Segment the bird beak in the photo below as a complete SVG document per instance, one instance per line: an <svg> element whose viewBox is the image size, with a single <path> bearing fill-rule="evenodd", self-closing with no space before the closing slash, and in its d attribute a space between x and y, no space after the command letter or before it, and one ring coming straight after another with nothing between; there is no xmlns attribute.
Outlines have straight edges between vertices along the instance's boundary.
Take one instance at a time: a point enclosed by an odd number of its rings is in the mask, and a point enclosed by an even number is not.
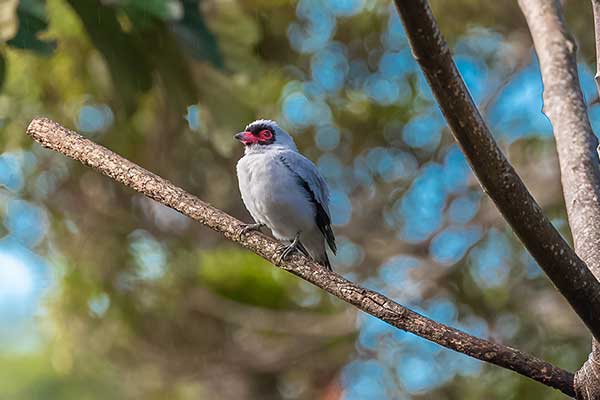
<svg viewBox="0 0 600 400"><path fill-rule="evenodd" d="M253 136L251 132L246 131L244 132L240 132L235 135L234 136L235 139L245 144L252 143L256 141L254 136Z"/></svg>

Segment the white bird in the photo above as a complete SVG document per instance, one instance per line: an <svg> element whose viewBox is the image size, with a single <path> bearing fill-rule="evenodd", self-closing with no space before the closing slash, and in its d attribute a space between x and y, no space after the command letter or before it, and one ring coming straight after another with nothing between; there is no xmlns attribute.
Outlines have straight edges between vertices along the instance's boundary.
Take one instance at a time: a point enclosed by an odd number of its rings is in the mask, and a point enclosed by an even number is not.
<svg viewBox="0 0 600 400"><path fill-rule="evenodd" d="M273 121L267 120L258 120L249 124L244 131L233 136L245 145L245 154L237 164L237 173L242 200L256 223L244 225L241 234L267 226L278 240L290 242L288 246L282 247L280 259L284 259L292 252L297 249L328 269L332 270L326 249L326 243L335 255L336 249L335 237L331 227L331 217L329 209L329 191L325 181L311 161L299 153L292 137Z"/></svg>

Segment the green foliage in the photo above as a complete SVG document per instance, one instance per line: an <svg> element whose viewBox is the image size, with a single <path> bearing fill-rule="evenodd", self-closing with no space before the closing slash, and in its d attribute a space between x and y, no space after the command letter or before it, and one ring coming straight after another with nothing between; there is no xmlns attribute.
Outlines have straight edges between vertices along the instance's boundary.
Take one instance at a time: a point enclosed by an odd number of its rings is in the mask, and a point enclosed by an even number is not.
<svg viewBox="0 0 600 400"><path fill-rule="evenodd" d="M109 110L114 119L101 128L84 134L245 221L251 221L239 200L234 164L243 151L231 136L256 117L280 118L286 94L296 90L320 96L312 85L314 56L294 51L287 34L290 24L300 22L296 0L116 0L24 0L0 9L0 18L11 22L0 28L1 41L9 41L0 51L0 142L7 153L23 151L31 162L22 165L23 189L0 192L0 212L13 198L23 198L45 209L51 224L46 238L30 251L45 257L52 275L50 293L40 309L43 332L30 354L6 354L0 358L0 399L196 399L340 398L346 375L340 372L346 362L362 357L377 357L355 325L354 316L342 318L339 310L349 310L331 297L180 216L63 157L34 146L22 131L33 116L46 115L82 131L82 111ZM313 160L325 160L327 179L351 185L352 217L347 225L334 227L341 244L351 242L361 249L355 265L340 264L338 272L427 313L427 302L443 299L456 307L456 317L447 323L455 325L474 319L489 326L489 335L567 368L576 368L585 358L590 339L543 276L532 274L518 242L485 197L469 225L498 230L498 238L509 238L502 262L508 271L505 284L483 288L469 253L453 265L439 265L430 257L431 238L419 243L403 241L387 221L422 168L443 166L446 149L454 142L445 129L438 147L430 152L408 147L401 138L405 124L431 106L415 68L402 78L404 95L398 104L381 105L365 94L360 83L327 95L317 108L330 110L340 133L339 145L331 151L318 148L316 127L293 129L299 148ZM456 43L474 25L505 34L506 44L520 42L525 28L514 2L457 1L431 0L435 15L450 43ZM458 376L432 391L423 391L414 397L440 400L561 398L560 394L510 372L491 366L467 376ZM556 163L553 143L544 137L501 144L547 213L557 221L565 219L557 176L550 173ZM331 44L343 43L348 61L362 60L369 76L378 72L383 31L388 28L388 1L365 1L365 10L356 16L338 18ZM443 370L454 360L436 346L406 339L410 336L394 330L372 347L382 346L387 370L365 378L379 384L384 374L393 395L405 389L396 372L412 353L428 353ZM592 32L583 6L572 4L567 9L579 32ZM421 265L409 271L382 268L388 261L397 256L413 256ZM131 232L143 230L150 242L143 255L134 255ZM398 180L372 172L383 164L398 162ZM512 60L498 58L495 52L485 59L488 73ZM161 273L151 278L140 272L143 257ZM458 193L450 193L440 230L452 225L447 210ZM364 185L355 181L355 173L368 171L374 179ZM218 312L222 304L236 312L236 319ZM258 329L262 317L271 322L269 333ZM312 333L299 333L293 328L306 322ZM407 156L402 163L380 149ZM276 326L283 315L297 324ZM148 254L157 248L165 252L158 258ZM191 114L197 118L195 127L185 121ZM257 320L244 324L247 311ZM474 179L468 189L480 193ZM2 235L12 233L1 225ZM569 236L565 223L560 232Z"/></svg>
<svg viewBox="0 0 600 400"><path fill-rule="evenodd" d="M292 290L297 284L297 278L282 270L274 268L262 258L248 252L225 247L211 251L204 251L200 256L200 262L199 275L202 282L221 294L237 301L273 309L284 309L292 307L294 303L290 297Z"/></svg>
<svg viewBox="0 0 600 400"><path fill-rule="evenodd" d="M6 59L3 53L0 53L0 90L1 90L3 85L4 85L6 73Z"/></svg>
<svg viewBox="0 0 600 400"><path fill-rule="evenodd" d="M183 17L175 22L171 24L171 28L175 33L180 41L184 45L191 56L199 60L207 60L217 67L224 68L224 61L221 55L216 38L209 29L204 19L199 11L200 0L182 0L183 12Z"/></svg>
<svg viewBox="0 0 600 400"><path fill-rule="evenodd" d="M6 0L1 2L0 3L0 40L2 43L14 37L18 29L18 21L16 17L16 14L19 3L18 0Z"/></svg>
<svg viewBox="0 0 600 400"><path fill-rule="evenodd" d="M120 108L128 115L136 110L141 95L148 92L154 85L157 74L169 91L179 97L174 105L177 109L194 102L198 94L189 83L193 79L186 64L184 52L199 60L207 61L221 69L224 63L215 37L206 24L200 12L198 0L186 0L181 3L181 16L173 15L172 9L179 2L166 2L162 0L142 1L133 0L107 4L97 0L69 0L69 4L77 14L93 45L102 55L110 72L115 90L118 95ZM44 40L39 37L48 27L48 19L44 0L22 0L19 4L13 17L18 27L16 34L6 42L9 46L31 51L49 57L57 47L57 40ZM12 10L5 6L6 14Z"/></svg>
<svg viewBox="0 0 600 400"><path fill-rule="evenodd" d="M97 0L72 0L68 2L79 16L95 48L102 54L108 65L115 87L119 87L118 92L126 111L131 112L135 109L139 95L149 90L152 86L152 70L142 47L141 39L128 32L124 31L117 19L117 11L112 7L103 5Z"/></svg>
<svg viewBox="0 0 600 400"><path fill-rule="evenodd" d="M52 352L44 352L34 355L3 355L0 359L3 369L0 379L1 392L3 398L40 400L44 399L77 400L86 399L119 398L120 386L117 377L110 373L110 370L93 361L84 368L72 371L68 361L57 351ZM106 379L113 380L113 385L105 385Z"/></svg>
<svg viewBox="0 0 600 400"><path fill-rule="evenodd" d="M172 16L169 11L169 5L173 6L178 3L174 1L154 0L126 0L116 3L126 11L136 25L143 26L144 22L154 19L166 20L171 18Z"/></svg>
<svg viewBox="0 0 600 400"><path fill-rule="evenodd" d="M56 41L51 41L43 40L39 38L40 33L44 31L48 28L48 22L45 7L45 0L20 0L17 10L16 16L18 20L19 29L14 37L7 41L7 44L16 48L33 51L41 55L50 56L57 46Z"/></svg>

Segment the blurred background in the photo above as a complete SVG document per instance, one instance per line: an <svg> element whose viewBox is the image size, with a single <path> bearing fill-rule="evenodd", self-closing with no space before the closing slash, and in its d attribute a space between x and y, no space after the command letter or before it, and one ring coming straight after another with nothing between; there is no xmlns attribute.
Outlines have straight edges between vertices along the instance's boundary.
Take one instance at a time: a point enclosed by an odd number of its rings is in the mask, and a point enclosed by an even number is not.
<svg viewBox="0 0 600 400"><path fill-rule="evenodd" d="M244 150L231 136L257 117L275 119L294 136L302 152L315 161L332 189L332 214L340 250L333 263L339 273L441 322L527 351L567 369L576 370L588 356L590 336L524 249L481 190L453 139L407 44L403 28L390 1L381 0L0 0L0 215L0 399L542 399L563 399L562 394L515 374L469 358L390 327L360 312L225 240L213 232L63 156L34 145L24 132L33 116L50 116L243 220L251 221L239 197L234 165ZM455 54L458 67L501 146L553 223L570 242L550 124L541 112L541 79L526 27L515 0L431 0L434 13ZM579 42L580 77L594 127L600 128L600 114L592 70L594 51L590 2L566 0L567 23Z"/></svg>

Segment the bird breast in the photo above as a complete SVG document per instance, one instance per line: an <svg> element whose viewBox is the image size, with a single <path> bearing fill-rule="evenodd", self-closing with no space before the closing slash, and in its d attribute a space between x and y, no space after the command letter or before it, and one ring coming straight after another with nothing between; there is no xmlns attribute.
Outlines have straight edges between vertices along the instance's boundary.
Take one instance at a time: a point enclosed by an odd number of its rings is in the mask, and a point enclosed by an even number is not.
<svg viewBox="0 0 600 400"><path fill-rule="evenodd" d="M299 184L297 176L282 164L280 160L275 155L260 153L258 154L247 154L238 162L237 169L239 184L243 202L255 220L268 226L272 231L275 237L282 240L292 240L298 232L306 232L314 230L316 225L315 218L316 210L304 188Z"/></svg>

